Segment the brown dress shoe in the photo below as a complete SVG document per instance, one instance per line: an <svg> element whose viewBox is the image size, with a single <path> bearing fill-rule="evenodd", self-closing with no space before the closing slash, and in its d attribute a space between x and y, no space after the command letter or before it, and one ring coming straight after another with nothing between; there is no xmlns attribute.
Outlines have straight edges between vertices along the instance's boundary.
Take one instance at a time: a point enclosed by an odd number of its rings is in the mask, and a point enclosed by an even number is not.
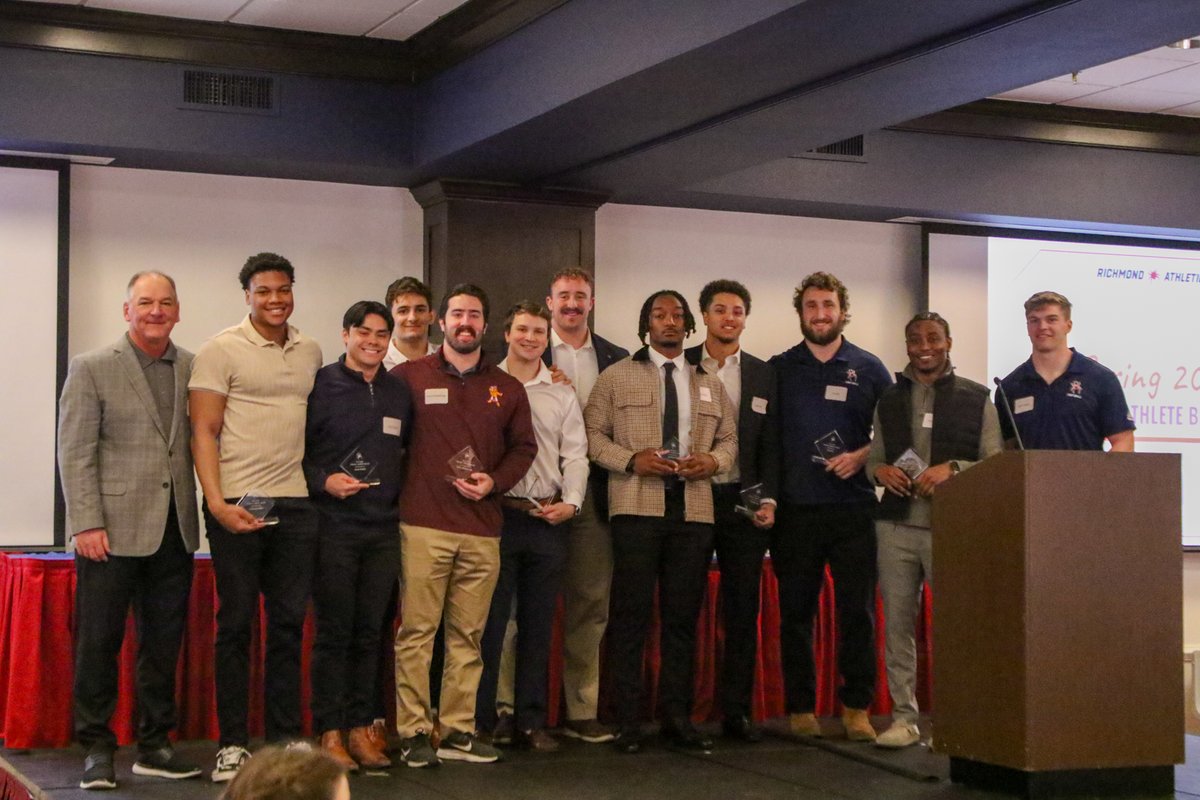
<svg viewBox="0 0 1200 800"><path fill-rule="evenodd" d="M560 749L559 742L544 729L533 729L533 730L517 732L514 736L514 743L521 747L537 752L554 752Z"/></svg>
<svg viewBox="0 0 1200 800"><path fill-rule="evenodd" d="M351 772L357 771L359 767L358 763L348 753L343 744L341 731L335 729L322 733L319 740L319 747L336 761L340 765Z"/></svg>
<svg viewBox="0 0 1200 800"><path fill-rule="evenodd" d="M367 734L373 747L381 753L387 754L392 751L388 744L388 732L385 720L377 719L367 728Z"/></svg>
<svg viewBox="0 0 1200 800"><path fill-rule="evenodd" d="M392 765L391 760L372 743L370 735L370 725L351 729L348 739L348 747L350 755L365 769L386 769Z"/></svg>

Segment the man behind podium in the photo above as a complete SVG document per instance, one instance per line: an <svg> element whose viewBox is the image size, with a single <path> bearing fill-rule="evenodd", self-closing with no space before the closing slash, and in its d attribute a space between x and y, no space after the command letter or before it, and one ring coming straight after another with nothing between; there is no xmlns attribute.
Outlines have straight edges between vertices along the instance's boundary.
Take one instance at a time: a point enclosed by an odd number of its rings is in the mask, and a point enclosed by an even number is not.
<svg viewBox="0 0 1200 800"><path fill-rule="evenodd" d="M75 735L87 752L81 789L116 789L112 758L118 740L108 724L117 703L117 661L129 606L133 603L139 644L137 677L139 754L133 773L178 779L198 776L200 769L177 758L167 736L176 723L175 676L193 573L192 554L198 547L198 527L186 395L193 355L171 343L170 335L180 316L174 281L162 272L140 272L129 281L124 309L129 331L112 345L72 359L60 401L59 460L68 521L75 549L77 633L74 696Z"/></svg>
<svg viewBox="0 0 1200 800"><path fill-rule="evenodd" d="M985 386L956 375L949 357L952 344L948 322L934 312L921 312L905 326L905 343L910 363L882 395L875 409L872 440L866 471L875 484L886 488L877 515L877 567L884 610L886 642L885 659L893 710L893 723L875 742L884 748L902 748L920 741L915 685L917 661L914 630L924 580L932 583L931 501L937 487L965 468L1002 450L997 414Z"/></svg>
<svg viewBox="0 0 1200 800"><path fill-rule="evenodd" d="M1016 443L1015 424L1024 449L1102 450L1104 441L1108 441L1113 452L1130 452L1134 450L1134 423L1118 379L1112 371L1068 346L1067 339L1073 326L1070 301L1058 292L1044 291L1033 294L1024 304L1028 334L1032 344L1032 356L1003 379L996 399L1005 440L1010 446Z"/></svg>

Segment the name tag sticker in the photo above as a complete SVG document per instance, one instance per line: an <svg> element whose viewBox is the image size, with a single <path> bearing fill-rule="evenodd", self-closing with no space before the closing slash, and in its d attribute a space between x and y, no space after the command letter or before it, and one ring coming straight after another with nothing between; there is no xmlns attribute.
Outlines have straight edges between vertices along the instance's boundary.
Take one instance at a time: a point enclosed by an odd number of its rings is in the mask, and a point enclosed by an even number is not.
<svg viewBox="0 0 1200 800"><path fill-rule="evenodd" d="M425 390L425 405L444 404L448 404L448 388L430 388Z"/></svg>
<svg viewBox="0 0 1200 800"><path fill-rule="evenodd" d="M841 402L846 402L848 395L848 390L846 386L828 385L825 394L825 399Z"/></svg>
<svg viewBox="0 0 1200 800"><path fill-rule="evenodd" d="M393 417L385 416L382 419L382 430L385 435L398 436L401 434L402 420Z"/></svg>
<svg viewBox="0 0 1200 800"><path fill-rule="evenodd" d="M933 413L929 412L923 413L922 424L922 428L932 429L933 425Z"/></svg>
<svg viewBox="0 0 1200 800"><path fill-rule="evenodd" d="M700 401L705 402L712 402L712 394L710 388L701 386L703 387L699 387L699 391L698 393Z"/></svg>
<svg viewBox="0 0 1200 800"><path fill-rule="evenodd" d="M1029 396L1016 399L1013 408L1014 414L1021 414L1033 410L1034 406L1034 396Z"/></svg>
<svg viewBox="0 0 1200 800"><path fill-rule="evenodd" d="M767 412L768 402L766 398L758 397L756 396L752 398L751 405L752 411L759 414L764 414Z"/></svg>

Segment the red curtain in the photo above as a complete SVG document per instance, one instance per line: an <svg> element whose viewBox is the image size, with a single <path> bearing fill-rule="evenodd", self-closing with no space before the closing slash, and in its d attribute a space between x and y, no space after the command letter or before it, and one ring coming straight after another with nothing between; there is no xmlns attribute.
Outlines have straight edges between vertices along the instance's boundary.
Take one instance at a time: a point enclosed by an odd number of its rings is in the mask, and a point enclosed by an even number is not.
<svg viewBox="0 0 1200 800"><path fill-rule="evenodd" d="M9 748L66 747L71 741L72 640L75 574L73 558L62 555L0 555L0 734ZM178 674L179 737L183 739L217 739L213 677L213 657L216 599L211 560L198 556ZM778 587L769 565L763 569L759 659L752 712L759 719L781 715L784 708L779 642ZM719 719L721 713L715 698L723 640L719 617L719 574L710 570L708 591L698 624L694 716L696 720ZM831 580L827 574L815 631L815 648L818 664L818 715L836 714L836 653ZM134 630L131 618L120 660L120 696L112 726L122 744L133 742ZM250 727L251 735L263 734L262 674L265 621L262 613L252 641ZM919 657L918 700L925 711L931 709L929 679L931 606L927 592L917 631ZM890 711L883 660L882 624L877 624L878 681L874 713L885 714ZM550 670L551 686L561 686L561 627L556 625ZM656 679L658 666L657 634L652 632L646 651L646 676ZM303 670L308 675L314 624L310 615L305 627ZM308 711L310 687L306 676L302 692L305 729L312 727ZM550 699L549 722L556 725L561 705L557 692ZM655 701L652 692L646 707L648 716ZM384 687L387 698L393 697L393 686ZM877 622L883 617L877 602Z"/></svg>

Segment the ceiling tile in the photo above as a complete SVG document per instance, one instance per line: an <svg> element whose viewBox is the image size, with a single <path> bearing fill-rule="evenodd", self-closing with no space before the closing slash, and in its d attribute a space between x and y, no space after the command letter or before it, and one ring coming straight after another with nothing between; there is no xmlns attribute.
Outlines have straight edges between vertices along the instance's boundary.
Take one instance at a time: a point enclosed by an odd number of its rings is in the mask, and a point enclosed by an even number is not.
<svg viewBox="0 0 1200 800"><path fill-rule="evenodd" d="M1180 62L1169 62L1179 65L1176 69L1129 84L1126 88L1132 88L1188 94L1200 100L1200 62L1192 64L1180 64Z"/></svg>
<svg viewBox="0 0 1200 800"><path fill-rule="evenodd" d="M1103 91L1110 87L1075 82L1054 80L1042 82L994 96L1000 99L1015 100L1029 102L1052 103L1059 103L1072 99Z"/></svg>
<svg viewBox="0 0 1200 800"><path fill-rule="evenodd" d="M90 8L94 8L209 21L225 21L244 4L246 0L85 0L85 5Z"/></svg>
<svg viewBox="0 0 1200 800"><path fill-rule="evenodd" d="M1153 113L1187 104L1194 100L1193 96L1173 93L1141 90L1127 87L1118 87L1064 102L1065 106L1096 108L1125 111Z"/></svg>
<svg viewBox="0 0 1200 800"><path fill-rule="evenodd" d="M1174 115L1196 117L1200 117L1200 102L1196 102L1188 105L1171 108L1167 113Z"/></svg>
<svg viewBox="0 0 1200 800"><path fill-rule="evenodd" d="M411 5L414 0L354 0L350 3L343 0L252 0L243 9L233 16L231 22L280 28L323 32L346 35L363 35Z"/></svg>
<svg viewBox="0 0 1200 800"><path fill-rule="evenodd" d="M1141 55L1136 55L1083 70L1078 73L1080 80L1092 84L1100 84L1110 86L1120 86L1150 77L1176 68L1162 59L1148 57Z"/></svg>
<svg viewBox="0 0 1200 800"><path fill-rule="evenodd" d="M404 41L450 12L465 4L468 0L418 0L402 12L370 32L368 36Z"/></svg>

